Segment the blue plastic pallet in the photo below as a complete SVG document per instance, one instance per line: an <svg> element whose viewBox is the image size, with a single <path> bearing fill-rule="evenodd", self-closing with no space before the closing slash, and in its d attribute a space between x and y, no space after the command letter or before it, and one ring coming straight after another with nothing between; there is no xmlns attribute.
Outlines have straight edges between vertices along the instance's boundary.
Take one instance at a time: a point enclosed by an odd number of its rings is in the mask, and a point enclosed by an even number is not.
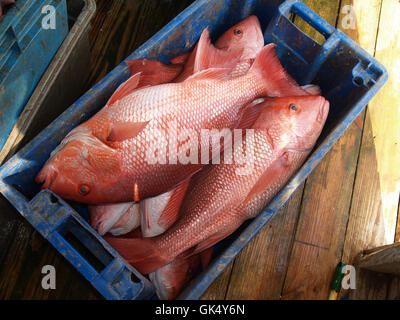
<svg viewBox="0 0 400 320"><path fill-rule="evenodd" d="M357 116L388 79L388 74L384 67L348 37L328 24L300 1L258 0L239 1L235 0L197 0L131 55L127 59L151 58L167 62L171 58L192 48L207 25L215 39L225 30L251 14L257 15L261 23L266 41L276 43L278 53L282 63L298 82L305 84L310 82L320 85L324 96L331 102L331 110L325 127L314 151L300 170L257 218L246 223L232 235L217 245L210 266L192 281L180 296L181 299L197 299L251 240L269 221L302 183ZM78 213L84 212L81 207L72 206L47 190L41 191L34 178L52 151L70 130L90 117L100 109L118 86L129 77L129 72L125 63L121 63L11 159L0 168L0 190L22 215L70 261L107 299L130 299L149 298L154 292L148 280L133 269L96 233ZM294 12L326 37L326 42L321 46L300 31L289 19ZM66 239L66 235L72 233L101 263L103 268L99 271L74 249ZM136 277L136 282L131 279L130 272Z"/></svg>
<svg viewBox="0 0 400 320"><path fill-rule="evenodd" d="M0 151L6 141L19 116L41 77L68 33L68 18L65 0L31 0L27 1L17 1L7 13L0 23L0 144ZM42 21L51 12L42 13L42 8L47 5L52 5L55 10L55 29L42 29Z"/></svg>

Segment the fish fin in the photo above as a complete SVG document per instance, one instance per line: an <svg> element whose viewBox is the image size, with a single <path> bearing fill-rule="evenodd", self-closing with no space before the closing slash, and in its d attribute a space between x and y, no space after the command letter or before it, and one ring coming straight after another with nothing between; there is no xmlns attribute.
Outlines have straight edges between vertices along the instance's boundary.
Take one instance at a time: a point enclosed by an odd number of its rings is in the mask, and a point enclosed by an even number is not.
<svg viewBox="0 0 400 320"><path fill-rule="evenodd" d="M122 203L120 204L112 204L104 205L88 206L90 216L91 224L93 228L98 230L98 233L102 236L111 230L118 221L129 209L131 205L128 203Z"/></svg>
<svg viewBox="0 0 400 320"><path fill-rule="evenodd" d="M227 68L211 68L197 73L187 78L185 81L191 81L208 80L212 79L219 80L225 80L229 79L229 74L231 70Z"/></svg>
<svg viewBox="0 0 400 320"><path fill-rule="evenodd" d="M262 109L262 103L265 100L261 99L257 99L247 106L244 110L243 114L237 127L239 129L246 129L251 128L259 116Z"/></svg>
<svg viewBox="0 0 400 320"><path fill-rule="evenodd" d="M214 68L223 68L228 67L235 64L239 61L243 51L243 49L238 49L229 51L216 48L211 42L209 32L207 27L202 33L198 43L198 45L194 63L194 67L193 72L197 73L210 68L211 65Z"/></svg>
<svg viewBox="0 0 400 320"><path fill-rule="evenodd" d="M111 142L127 140L127 139L131 139L135 137L146 127L149 122L149 121L145 122L121 122L112 124L110 132L106 140Z"/></svg>
<svg viewBox="0 0 400 320"><path fill-rule="evenodd" d="M171 191L170 191L155 197L144 199L140 204L141 226L143 237L153 237L163 233L165 231L179 218L179 210L186 191L189 184L189 179Z"/></svg>
<svg viewBox="0 0 400 320"><path fill-rule="evenodd" d="M319 86L317 85L310 84L308 85L302 86L302 89L306 91L308 94L313 95L321 95L321 90Z"/></svg>
<svg viewBox="0 0 400 320"><path fill-rule="evenodd" d="M163 252L157 247L152 239L148 238L117 238L105 236L104 239L126 260L131 264L140 272L144 274L148 274L169 263L172 259L163 256Z"/></svg>
<svg viewBox="0 0 400 320"><path fill-rule="evenodd" d="M213 251L213 247L211 247L205 250L200 253L199 254L202 267L202 268L204 271L210 262L212 257Z"/></svg>
<svg viewBox="0 0 400 320"><path fill-rule="evenodd" d="M289 167L291 159L291 153L285 152L276 160L268 167L258 180L258 181L253 187L248 194L243 203L245 203L251 199L264 192L271 184L275 183L280 176L279 173L285 168Z"/></svg>
<svg viewBox="0 0 400 320"><path fill-rule="evenodd" d="M175 223L179 216L179 210L185 195L190 182L189 178L188 180L182 183L182 184L175 188L165 208L162 212L160 216L158 221L159 225L167 229Z"/></svg>
<svg viewBox="0 0 400 320"><path fill-rule="evenodd" d="M141 75L142 74L138 73L131 77L119 86L108 101L106 105L107 106L109 106L121 99L135 90L139 84L141 76Z"/></svg>
<svg viewBox="0 0 400 320"><path fill-rule="evenodd" d="M255 60L249 71L249 74L258 74L264 82L264 89L266 90L263 95L266 95L270 97L278 97L294 95L308 95L307 91L301 88L282 66L276 54L275 44L267 44L261 51Z"/></svg>
<svg viewBox="0 0 400 320"><path fill-rule="evenodd" d="M158 221L161 214L167 204L172 192L170 191L155 197L145 199L140 202L140 212L141 226L141 230L143 237L153 237L163 233L166 229L159 225Z"/></svg>
<svg viewBox="0 0 400 320"><path fill-rule="evenodd" d="M126 234L135 229L140 225L139 204L140 203L131 203L130 207L129 208L124 214L117 222L108 232L115 236L119 236L125 234Z"/></svg>
<svg viewBox="0 0 400 320"><path fill-rule="evenodd" d="M179 64L174 64L170 65L164 64L158 61L150 60L142 59L144 60L131 60L125 61L130 70L131 74L141 73L140 82L136 89L146 86L153 86L157 85L171 82L181 73L183 69L183 65Z"/></svg>
<svg viewBox="0 0 400 320"><path fill-rule="evenodd" d="M187 61L191 53L192 52L187 52L182 54L181 54L171 59L170 62L172 64L185 64Z"/></svg>

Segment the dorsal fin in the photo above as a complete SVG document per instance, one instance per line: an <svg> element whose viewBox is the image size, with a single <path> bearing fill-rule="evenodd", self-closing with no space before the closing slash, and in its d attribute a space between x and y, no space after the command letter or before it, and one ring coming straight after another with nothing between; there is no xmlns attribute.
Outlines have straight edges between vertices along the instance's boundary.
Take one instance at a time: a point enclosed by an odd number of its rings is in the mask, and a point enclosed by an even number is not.
<svg viewBox="0 0 400 320"><path fill-rule="evenodd" d="M231 70L226 68L211 68L197 73L191 76L184 81L189 81L210 80L210 79L219 80L228 80L229 78L229 74Z"/></svg>
<svg viewBox="0 0 400 320"><path fill-rule="evenodd" d="M105 106L109 106L113 104L117 101L121 99L125 96L129 94L134 91L139 84L141 74L137 73L131 77L126 81L120 85L111 97Z"/></svg>
<svg viewBox="0 0 400 320"><path fill-rule="evenodd" d="M239 62L240 59L243 52L243 48L228 51L216 48L211 42L209 32L207 27L202 33L198 43L194 64L193 72L195 73L200 72L209 68L223 68L228 67L234 65Z"/></svg>

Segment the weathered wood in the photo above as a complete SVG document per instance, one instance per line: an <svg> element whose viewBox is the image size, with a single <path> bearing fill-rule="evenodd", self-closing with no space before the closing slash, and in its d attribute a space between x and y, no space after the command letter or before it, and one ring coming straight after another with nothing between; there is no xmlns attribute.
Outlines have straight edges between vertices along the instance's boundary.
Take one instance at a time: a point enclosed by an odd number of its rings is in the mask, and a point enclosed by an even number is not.
<svg viewBox="0 0 400 320"><path fill-rule="evenodd" d="M230 281L227 292L226 299L280 299L283 284L287 268L287 264L293 240L294 231L298 217L298 209L301 202L303 192L303 188L301 185L291 198L270 222L242 252L235 261Z"/></svg>
<svg viewBox="0 0 400 320"><path fill-rule="evenodd" d="M0 299L102 299L101 295L85 280L73 266L69 263L22 218L2 196L0 198ZM92 71L88 78L87 85L88 89L163 26L194 0L174 1L106 1L98 0L96 16L94 18L90 35L92 51ZM55 266L57 275L56 290L43 290L41 286L41 268L47 264Z"/></svg>
<svg viewBox="0 0 400 320"><path fill-rule="evenodd" d="M390 282L386 299L389 300L400 300L400 278L399 276L395 276L394 278L393 276Z"/></svg>
<svg viewBox="0 0 400 320"><path fill-rule="evenodd" d="M307 180L296 233L282 296L283 299L327 299L330 291L330 284L336 266L340 259L348 217L348 211L351 199L351 194L357 162L362 126L362 117L357 122L353 123L322 161ZM340 1L330 1L326 3L313 1L311 7L326 20L336 26ZM357 40L354 32L351 36Z"/></svg>
<svg viewBox="0 0 400 320"><path fill-rule="evenodd" d="M303 0L303 2L313 10L320 16L332 25L335 26L338 15L338 11L340 3L340 0ZM294 24L302 31L308 35L317 42L321 44L325 42L324 36L317 31L307 23L303 19L298 16L294 16Z"/></svg>
<svg viewBox="0 0 400 320"><path fill-rule="evenodd" d="M195 0L171 1L145 0L138 0L136 1L97 1L99 5L99 10L104 10L95 17L95 23L90 34L92 45L92 57L91 66L92 72L88 75L87 86L89 88L103 77L130 54L178 14Z"/></svg>
<svg viewBox="0 0 400 320"><path fill-rule="evenodd" d="M371 271L400 275L400 243L396 243L392 245L375 248L367 253L362 255L358 262L358 266L361 268L370 270Z"/></svg>
<svg viewBox="0 0 400 320"><path fill-rule="evenodd" d="M200 299L203 300L222 300L226 298L226 296L228 285L230 281L232 269L234 264L236 264L234 260L224 271L210 286L206 291L201 297Z"/></svg>
<svg viewBox="0 0 400 320"><path fill-rule="evenodd" d="M392 76L389 82L371 102L368 107L359 158L348 227L347 229L345 245L342 259L349 264L353 263L357 254L364 250L393 242L394 238L397 213L398 195L397 187L393 180L399 170L397 150L395 144L398 139L398 115L398 108L394 105L393 94L398 86L398 78ZM393 20L393 15L399 8L399 3L395 1L383 1L380 15L379 32L377 39L375 56L388 68L389 73L393 73L398 62L398 55L393 54L398 48L398 41L394 40L399 37L400 28ZM359 296L358 289L352 291L350 297L354 298ZM357 287L359 288L359 282L362 278L357 276ZM392 204L395 196L397 205ZM376 298L380 299L381 295L377 294ZM395 124L391 119L397 119Z"/></svg>
<svg viewBox="0 0 400 320"><path fill-rule="evenodd" d="M399 200L400 188L400 109L398 106L399 101L397 93L400 89L400 81L399 76L400 60L399 56L400 48L400 24L393 17L400 17L400 3L396 0L386 0L382 2L380 22L375 57L389 70L389 81L382 90L378 93L376 98L369 104L368 110L371 120L371 126L377 158L377 169L379 173L380 189L382 204L381 210L385 229L385 242L390 243L394 241Z"/></svg>

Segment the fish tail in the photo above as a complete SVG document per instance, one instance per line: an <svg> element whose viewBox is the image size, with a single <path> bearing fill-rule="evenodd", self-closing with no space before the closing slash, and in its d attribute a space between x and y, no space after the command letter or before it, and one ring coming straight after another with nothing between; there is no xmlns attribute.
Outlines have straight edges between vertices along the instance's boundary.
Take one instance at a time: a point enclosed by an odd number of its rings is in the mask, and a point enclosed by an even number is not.
<svg viewBox="0 0 400 320"><path fill-rule="evenodd" d="M301 88L291 76L286 71L281 64L276 54L275 44L267 44L262 50L256 58L249 72L252 75L256 75L263 82L263 91L262 96L279 97L290 95L308 95L307 91Z"/></svg>
<svg viewBox="0 0 400 320"><path fill-rule="evenodd" d="M157 246L154 240L149 238L124 238L104 237L107 242L126 260L136 268L140 273L146 274L150 273L165 265L171 261Z"/></svg>

